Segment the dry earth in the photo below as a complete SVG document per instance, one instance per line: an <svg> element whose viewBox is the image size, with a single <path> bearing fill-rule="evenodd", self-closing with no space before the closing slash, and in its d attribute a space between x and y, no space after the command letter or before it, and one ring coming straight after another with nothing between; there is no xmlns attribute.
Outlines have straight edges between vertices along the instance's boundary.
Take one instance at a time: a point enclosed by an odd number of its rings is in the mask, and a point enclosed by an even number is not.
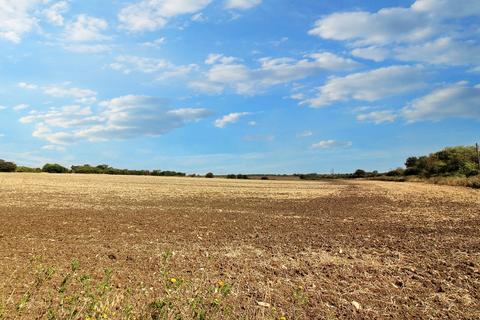
<svg viewBox="0 0 480 320"><path fill-rule="evenodd" d="M480 319L480 191L461 188L408 183L361 181L308 182L304 181L244 181L216 179L27 174L0 174L0 301L5 319L53 319L52 301L45 298L49 288L40 288L35 279L39 266L52 266L60 278L53 277L42 285L59 292L61 274L69 273L71 261L79 260L81 271L100 278L104 268L112 268L112 290L122 297L111 301L105 318L120 318L124 316L120 307L130 303L132 318L163 318L147 310L150 302L165 299L170 312L162 315L167 319L203 317L193 309L205 306L205 319ZM232 285L231 290L217 299L218 289L226 284ZM169 287L172 278L178 279L179 283ZM204 304L195 304L197 298L205 299ZM22 302L25 293L33 293Z"/></svg>

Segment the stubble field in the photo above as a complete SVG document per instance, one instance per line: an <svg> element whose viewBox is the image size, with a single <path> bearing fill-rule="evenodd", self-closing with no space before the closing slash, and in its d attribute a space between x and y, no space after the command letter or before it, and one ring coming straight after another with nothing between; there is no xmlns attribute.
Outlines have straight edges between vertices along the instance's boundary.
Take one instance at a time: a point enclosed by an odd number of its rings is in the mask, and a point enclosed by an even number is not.
<svg viewBox="0 0 480 320"><path fill-rule="evenodd" d="M455 187L419 184L364 181L309 182L303 181L262 181L191 178L132 177L83 175L0 174L0 319L155 319L480 319L480 191Z"/></svg>

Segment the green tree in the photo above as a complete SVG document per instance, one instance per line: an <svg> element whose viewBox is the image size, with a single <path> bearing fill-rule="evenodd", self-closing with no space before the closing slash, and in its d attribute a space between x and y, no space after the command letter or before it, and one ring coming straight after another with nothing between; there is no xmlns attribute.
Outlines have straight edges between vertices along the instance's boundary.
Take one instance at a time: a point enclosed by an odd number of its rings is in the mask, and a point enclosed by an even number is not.
<svg viewBox="0 0 480 320"><path fill-rule="evenodd" d="M66 173L70 171L66 168L58 164L45 164L42 169L43 172L52 173Z"/></svg>
<svg viewBox="0 0 480 320"><path fill-rule="evenodd" d="M206 174L205 177L208 178L214 178L214 174L210 172Z"/></svg>
<svg viewBox="0 0 480 320"><path fill-rule="evenodd" d="M358 169L354 172L353 177L356 178L365 178L366 176L366 171L361 169Z"/></svg>
<svg viewBox="0 0 480 320"><path fill-rule="evenodd" d="M17 168L16 164L12 162L8 162L0 159L0 172L15 172Z"/></svg>

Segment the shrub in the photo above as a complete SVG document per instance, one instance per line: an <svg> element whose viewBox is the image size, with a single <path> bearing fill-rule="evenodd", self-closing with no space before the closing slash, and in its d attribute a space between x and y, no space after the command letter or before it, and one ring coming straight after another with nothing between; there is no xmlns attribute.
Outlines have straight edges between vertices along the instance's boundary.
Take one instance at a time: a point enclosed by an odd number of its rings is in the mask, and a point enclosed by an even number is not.
<svg viewBox="0 0 480 320"><path fill-rule="evenodd" d="M386 173L386 176L393 176L397 177L405 175L404 174L405 170L404 170L401 168L396 168L398 169L392 170Z"/></svg>
<svg viewBox="0 0 480 320"><path fill-rule="evenodd" d="M42 169L43 172L52 173L66 173L70 171L66 168L58 164L45 164Z"/></svg>
<svg viewBox="0 0 480 320"><path fill-rule="evenodd" d="M0 172L15 172L17 168L16 164L12 162L8 162L0 159Z"/></svg>
<svg viewBox="0 0 480 320"><path fill-rule="evenodd" d="M263 180L269 180L269 178L265 176L264 176L260 179Z"/></svg>
<svg viewBox="0 0 480 320"><path fill-rule="evenodd" d="M17 166L16 172L27 173L38 173L43 171L39 168L32 168L24 166L19 166L18 168Z"/></svg>
<svg viewBox="0 0 480 320"><path fill-rule="evenodd" d="M208 178L214 178L214 174L210 172L206 174L205 177Z"/></svg>

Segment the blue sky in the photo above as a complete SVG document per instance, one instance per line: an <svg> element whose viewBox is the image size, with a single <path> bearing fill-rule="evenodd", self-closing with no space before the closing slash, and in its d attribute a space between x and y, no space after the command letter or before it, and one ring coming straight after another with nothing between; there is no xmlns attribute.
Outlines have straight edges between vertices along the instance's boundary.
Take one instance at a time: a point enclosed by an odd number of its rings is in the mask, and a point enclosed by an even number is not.
<svg viewBox="0 0 480 320"><path fill-rule="evenodd" d="M401 166L407 156L428 153L450 145L472 144L480 138L480 0L357 1L211 0L116 0L109 1L73 0L0 0L0 157L26 165L38 166L53 161L66 165L106 163L116 167L173 170L190 172L245 173L346 172L357 169L386 170Z"/></svg>

